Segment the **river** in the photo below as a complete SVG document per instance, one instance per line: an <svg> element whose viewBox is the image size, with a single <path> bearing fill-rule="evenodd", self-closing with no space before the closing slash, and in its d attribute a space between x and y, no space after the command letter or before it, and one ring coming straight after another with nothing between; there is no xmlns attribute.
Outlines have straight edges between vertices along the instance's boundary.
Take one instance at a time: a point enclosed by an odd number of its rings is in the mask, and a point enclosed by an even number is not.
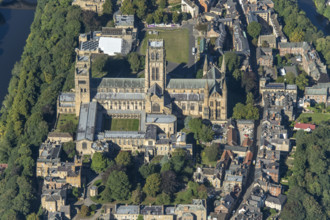
<svg viewBox="0 0 330 220"><path fill-rule="evenodd" d="M4 98L7 93L7 90L11 76L11 72L16 62L19 61L28 36L30 32L30 26L33 20L34 16L34 10L22 10L4 9L0 9L0 12L6 20L5 24L0 26L0 68L1 66L0 75L0 102L1 104Z"/></svg>
<svg viewBox="0 0 330 220"><path fill-rule="evenodd" d="M313 1L314 0L298 0L298 4L300 8L301 9L306 12L306 15L317 28L323 32L326 36L330 35L330 24L328 20L317 12L316 9L315 5Z"/></svg>

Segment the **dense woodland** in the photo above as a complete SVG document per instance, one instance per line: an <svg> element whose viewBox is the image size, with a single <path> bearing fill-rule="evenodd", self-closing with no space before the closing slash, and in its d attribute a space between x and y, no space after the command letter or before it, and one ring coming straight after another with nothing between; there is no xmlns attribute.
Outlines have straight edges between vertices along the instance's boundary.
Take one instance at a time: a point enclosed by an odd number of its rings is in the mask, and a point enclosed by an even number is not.
<svg viewBox="0 0 330 220"><path fill-rule="evenodd" d="M330 219L330 178L329 174L330 156L329 154L330 150L330 120L329 122L320 125L316 130L309 134L299 131L296 137L297 142L296 151L294 155L294 165L292 171L292 175L289 180L289 184L288 201L285 206L281 216L283 220L296 219Z"/></svg>
<svg viewBox="0 0 330 220"><path fill-rule="evenodd" d="M8 163L8 169L0 176L0 201L7 201L0 203L0 219L21 219L29 213L33 211L37 212L39 207L38 195L36 191L37 181L35 177L35 161L40 143L44 140L55 119L55 105L57 97L63 86L66 91L73 86L73 71L75 56L74 49L77 45L78 33L94 29L98 24L93 13L83 13L80 8L70 6L71 0L39 0L34 21L31 26L31 32L29 36L20 61L15 66L12 72L12 77L8 89L8 94L5 98L1 109L0 128L0 163Z"/></svg>

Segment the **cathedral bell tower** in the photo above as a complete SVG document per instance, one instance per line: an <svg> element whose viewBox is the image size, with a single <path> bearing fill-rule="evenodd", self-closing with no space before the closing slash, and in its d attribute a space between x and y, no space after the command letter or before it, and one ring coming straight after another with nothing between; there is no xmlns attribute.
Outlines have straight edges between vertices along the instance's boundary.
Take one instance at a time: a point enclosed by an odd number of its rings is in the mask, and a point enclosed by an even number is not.
<svg viewBox="0 0 330 220"><path fill-rule="evenodd" d="M79 116L80 112L80 107L82 103L89 103L90 101L90 85L91 67L91 63L90 56L81 56L77 55L76 57L75 72L75 106L76 116Z"/></svg>
<svg viewBox="0 0 330 220"><path fill-rule="evenodd" d="M165 56L164 41L159 39L154 40L149 40L146 54L145 71L145 82L146 104L146 113L164 113L164 95L166 83L166 65Z"/></svg>

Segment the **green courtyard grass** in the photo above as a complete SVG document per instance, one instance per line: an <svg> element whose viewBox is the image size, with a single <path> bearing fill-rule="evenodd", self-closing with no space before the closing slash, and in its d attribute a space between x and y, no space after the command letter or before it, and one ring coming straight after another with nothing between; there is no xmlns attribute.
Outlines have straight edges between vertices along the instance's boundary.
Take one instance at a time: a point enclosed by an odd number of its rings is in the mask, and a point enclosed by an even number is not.
<svg viewBox="0 0 330 220"><path fill-rule="evenodd" d="M111 119L111 125L110 130L113 131L138 131L139 129L139 119Z"/></svg>
<svg viewBox="0 0 330 220"><path fill-rule="evenodd" d="M58 121L56 126L55 131L60 132L62 131L63 127L67 125L67 124L72 122L75 127L77 127L78 123L78 119L75 114L59 114L59 116Z"/></svg>
<svg viewBox="0 0 330 220"><path fill-rule="evenodd" d="M311 119L310 123L319 124L324 121L326 121L330 120L330 113L303 113L298 117L297 121L300 121L304 118L306 118L310 117Z"/></svg>
<svg viewBox="0 0 330 220"><path fill-rule="evenodd" d="M188 63L189 55L190 51L189 46L189 33L188 29L178 29L174 30L157 30L159 34L157 35L152 34L150 35L147 31L144 39L141 46L141 52L144 56L146 53L146 51L148 39L164 39L165 43L166 56L166 60L170 62L179 63Z"/></svg>

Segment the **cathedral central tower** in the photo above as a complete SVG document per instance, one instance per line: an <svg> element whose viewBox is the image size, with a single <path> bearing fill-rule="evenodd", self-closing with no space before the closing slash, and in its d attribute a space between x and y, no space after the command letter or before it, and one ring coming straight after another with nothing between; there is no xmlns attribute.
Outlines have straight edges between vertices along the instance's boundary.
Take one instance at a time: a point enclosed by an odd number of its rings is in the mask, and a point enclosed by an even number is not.
<svg viewBox="0 0 330 220"><path fill-rule="evenodd" d="M145 71L145 82L146 104L146 113L163 113L164 109L164 95L166 84L166 65L164 44L164 40L157 39L155 40L149 40L146 54Z"/></svg>

